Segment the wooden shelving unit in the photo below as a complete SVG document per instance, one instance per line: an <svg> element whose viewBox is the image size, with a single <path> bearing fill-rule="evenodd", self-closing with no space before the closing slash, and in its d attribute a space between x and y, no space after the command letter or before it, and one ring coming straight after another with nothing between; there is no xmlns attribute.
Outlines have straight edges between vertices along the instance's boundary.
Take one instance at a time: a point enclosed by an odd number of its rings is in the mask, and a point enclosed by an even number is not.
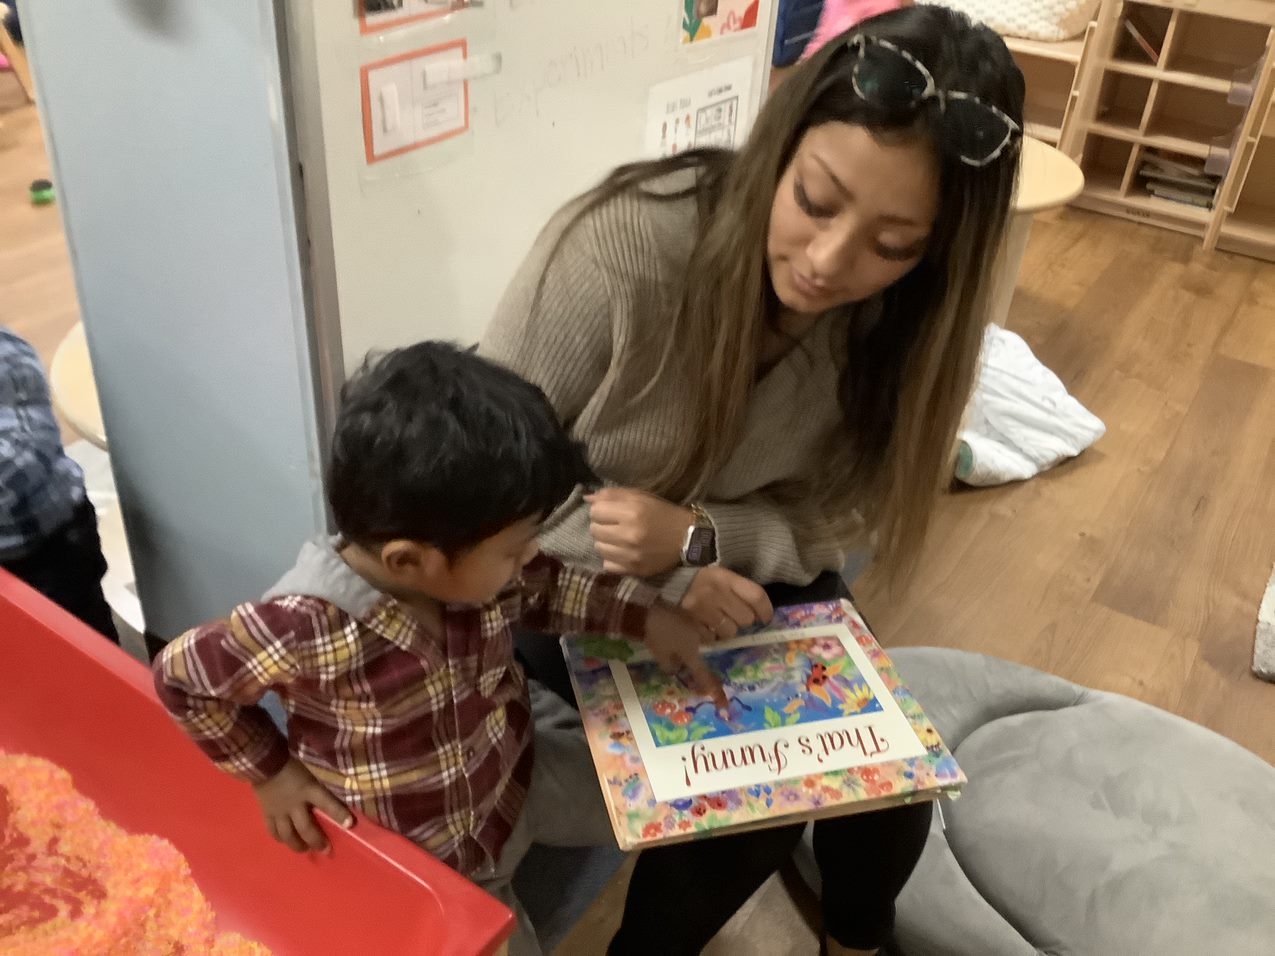
<svg viewBox="0 0 1275 956"><path fill-rule="evenodd" d="M1275 41L1275 0L1107 0L1083 42L1055 142L1086 172L1087 186L1077 205L1199 236L1207 248L1218 247L1275 261ZM1208 185L1185 188L1163 179L1164 164L1176 164L1194 180L1210 177ZM1153 194L1175 188L1195 198L1198 205ZM1031 90L1032 77L1029 73L1029 122L1034 98L1052 103L1051 94ZM1037 62L1046 59L1038 50L1031 54Z"/></svg>

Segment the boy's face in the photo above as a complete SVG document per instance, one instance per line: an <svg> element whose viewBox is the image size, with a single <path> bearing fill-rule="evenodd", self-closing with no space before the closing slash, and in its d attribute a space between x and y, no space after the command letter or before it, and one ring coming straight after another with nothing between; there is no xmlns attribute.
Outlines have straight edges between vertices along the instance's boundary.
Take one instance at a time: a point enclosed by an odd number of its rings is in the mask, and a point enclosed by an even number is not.
<svg viewBox="0 0 1275 956"><path fill-rule="evenodd" d="M522 572L523 568L539 554L536 536L540 523L538 516L521 521L484 540L452 561L449 570L454 596L442 598L453 603L481 604L491 600Z"/></svg>
<svg viewBox="0 0 1275 956"><path fill-rule="evenodd" d="M431 554L418 565L412 581L405 582L411 589L445 603L482 605L496 597L539 552L535 538L541 520L533 516L513 524L449 561L442 553L430 548Z"/></svg>

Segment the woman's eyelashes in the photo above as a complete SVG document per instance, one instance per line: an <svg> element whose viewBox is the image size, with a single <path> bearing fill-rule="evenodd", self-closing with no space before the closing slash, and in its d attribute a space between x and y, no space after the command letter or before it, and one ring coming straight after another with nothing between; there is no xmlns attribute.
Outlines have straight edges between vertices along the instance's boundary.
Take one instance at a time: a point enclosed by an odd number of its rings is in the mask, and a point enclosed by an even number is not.
<svg viewBox="0 0 1275 956"><path fill-rule="evenodd" d="M804 184L799 177L794 177L794 195L796 203L803 213L815 219L832 219L838 214L838 210L819 204L812 199ZM924 250L924 242L914 243L899 247L878 242L874 244L873 251L880 259L896 262L904 262L917 258Z"/></svg>
<svg viewBox="0 0 1275 956"><path fill-rule="evenodd" d="M800 178L794 177L794 194L797 205L804 213L814 218L824 219L831 218L836 211L818 204L812 200Z"/></svg>
<svg viewBox="0 0 1275 956"><path fill-rule="evenodd" d="M914 244L904 247L893 247L877 243L874 252L881 258L889 261L902 262L911 260L920 256L924 249L924 244Z"/></svg>

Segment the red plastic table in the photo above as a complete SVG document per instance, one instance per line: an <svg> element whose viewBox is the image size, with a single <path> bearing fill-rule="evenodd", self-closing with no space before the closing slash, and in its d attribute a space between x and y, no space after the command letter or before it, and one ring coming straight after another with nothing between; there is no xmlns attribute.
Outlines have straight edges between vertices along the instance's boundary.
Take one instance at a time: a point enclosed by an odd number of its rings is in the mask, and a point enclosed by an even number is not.
<svg viewBox="0 0 1275 956"><path fill-rule="evenodd" d="M251 790L214 768L172 723L154 695L149 669L5 572L0 573L0 749L47 758L72 773L77 790L96 802L103 815L130 832L162 835L184 853L200 888L217 912L221 931L237 931L270 947L279 956L363 953L444 956L488 956L502 951L515 923L504 906L406 840L361 817L351 832L325 825L334 850L329 857L298 855L269 839Z"/></svg>

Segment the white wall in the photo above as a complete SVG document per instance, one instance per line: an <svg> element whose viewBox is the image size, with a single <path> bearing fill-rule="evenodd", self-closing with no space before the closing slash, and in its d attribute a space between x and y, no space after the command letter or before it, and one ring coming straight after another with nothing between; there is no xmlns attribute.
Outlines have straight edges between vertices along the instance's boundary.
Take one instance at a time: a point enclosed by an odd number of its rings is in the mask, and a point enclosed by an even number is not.
<svg viewBox="0 0 1275 956"><path fill-rule="evenodd" d="M149 630L166 637L257 595L290 565L302 540L325 527L310 350L302 282L274 6L271 0L59 0L23 4L23 26L31 56L141 598Z"/></svg>
<svg viewBox="0 0 1275 956"><path fill-rule="evenodd" d="M355 368L367 351L437 337L476 341L514 269L551 213L614 166L642 156L649 87L661 81L741 57L753 57L753 106L759 101L767 73L775 0L761 0L760 28L687 46L680 43L681 2L674 0L490 0L446 17L371 35L360 35L352 2L287 2L296 110L315 265L316 299L335 367ZM468 40L470 57L500 54L501 71L470 82L471 133L370 167L364 155L359 67L459 38Z"/></svg>

